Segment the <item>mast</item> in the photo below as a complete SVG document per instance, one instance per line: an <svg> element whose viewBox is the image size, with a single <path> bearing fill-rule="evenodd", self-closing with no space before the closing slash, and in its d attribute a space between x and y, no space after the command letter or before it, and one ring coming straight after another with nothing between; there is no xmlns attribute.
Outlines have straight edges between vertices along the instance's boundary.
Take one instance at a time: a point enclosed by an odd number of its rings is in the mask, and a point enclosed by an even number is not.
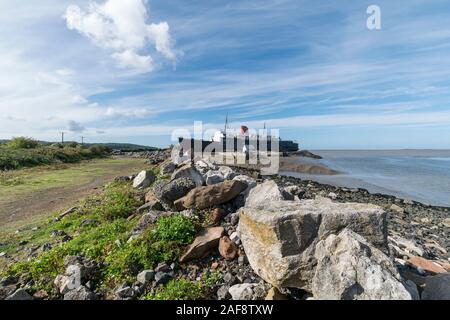
<svg viewBox="0 0 450 320"><path fill-rule="evenodd" d="M225 135L227 133L228 123L228 113L227 111L226 117L224 131Z"/></svg>

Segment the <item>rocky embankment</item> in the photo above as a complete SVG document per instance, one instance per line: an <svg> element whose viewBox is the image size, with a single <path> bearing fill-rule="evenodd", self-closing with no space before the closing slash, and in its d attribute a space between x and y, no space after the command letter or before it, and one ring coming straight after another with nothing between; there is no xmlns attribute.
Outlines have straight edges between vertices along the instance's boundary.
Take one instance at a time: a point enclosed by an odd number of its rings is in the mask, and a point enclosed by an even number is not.
<svg viewBox="0 0 450 320"><path fill-rule="evenodd" d="M65 272L54 279L53 284L64 299L88 300L97 298L138 299L147 292L152 292L172 280L200 282L204 274L215 272L219 275L215 281L203 282L208 288L208 296L203 298L224 300L337 299L353 300L366 299L396 299L403 300L426 299L450 299L449 233L450 229L449 209L427 206L415 202L382 195L370 194L366 190L340 188L282 176L261 177L256 170L221 166L203 159L190 163L174 164L165 156L159 154L151 157L151 163L158 163L160 174L171 179L159 179L150 171L143 171L133 179L133 188L140 189L149 188L145 196L145 204L133 214L139 218L127 241L136 241L145 234L146 230L165 217L181 215L195 221L203 221L193 241L185 247L177 259L171 263L160 263L154 269L133 271L134 282L124 283L108 295L99 295L93 279L101 266L98 262L80 257L65 257ZM7 299L32 299L26 287L17 284L17 279L4 278L1 283L3 292L8 292Z"/></svg>

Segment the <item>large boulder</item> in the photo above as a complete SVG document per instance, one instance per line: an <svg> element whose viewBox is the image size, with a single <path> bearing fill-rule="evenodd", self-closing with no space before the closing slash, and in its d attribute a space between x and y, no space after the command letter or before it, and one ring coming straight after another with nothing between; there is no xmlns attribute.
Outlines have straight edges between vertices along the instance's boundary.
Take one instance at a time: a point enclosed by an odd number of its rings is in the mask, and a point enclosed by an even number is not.
<svg viewBox="0 0 450 320"><path fill-rule="evenodd" d="M207 172L204 177L205 177L206 185L212 185L220 183L224 181L225 179L221 172L220 173L217 169L216 171L211 170Z"/></svg>
<svg viewBox="0 0 450 320"><path fill-rule="evenodd" d="M247 184L240 181L229 181L229 180L221 183L209 186L202 187L198 187L192 190L184 197L176 201L176 205L179 206L180 205L187 209L192 208L198 209L200 210L208 208L231 201L247 188Z"/></svg>
<svg viewBox="0 0 450 320"><path fill-rule="evenodd" d="M153 172L148 170L143 170L145 171L142 171L134 178L133 183L133 187L139 189L143 189L148 187L156 180L156 176Z"/></svg>
<svg viewBox="0 0 450 320"><path fill-rule="evenodd" d="M196 188L196 184L191 179L183 177L185 178L179 178L172 180L168 182L162 181L157 183L154 188L154 193L157 198L165 204L167 204L170 206L177 200L184 196L190 191L195 188Z"/></svg>
<svg viewBox="0 0 450 320"><path fill-rule="evenodd" d="M195 162L195 168L203 175L207 173L208 171L213 170L213 171L218 169L218 166L212 162L206 159L202 159L200 160Z"/></svg>
<svg viewBox="0 0 450 320"><path fill-rule="evenodd" d="M180 259L181 263L187 262L191 260L203 258L208 255L211 250L218 247L220 239L224 235L225 231L223 227L213 227L204 230L199 234L193 242L187 249Z"/></svg>
<svg viewBox="0 0 450 320"><path fill-rule="evenodd" d="M238 175L233 178L233 180L239 181L243 182L247 184L247 189L243 191L243 193L246 197L250 192L250 190L257 186L257 184L256 180L248 176L244 175Z"/></svg>
<svg viewBox="0 0 450 320"><path fill-rule="evenodd" d="M367 242L363 237L349 229L345 229L337 235L333 234L318 243L315 250L315 256L317 264L312 282L312 292L315 299L322 300L412 300L412 295L401 281L401 277L393 263L384 253Z"/></svg>
<svg viewBox="0 0 450 320"><path fill-rule="evenodd" d="M23 289L19 289L16 291L11 295L5 298L7 299L4 300L13 300L20 301L29 300L33 300L32 296L25 290Z"/></svg>
<svg viewBox="0 0 450 320"><path fill-rule="evenodd" d="M242 243L251 266L256 273L267 282L278 288L289 287L310 290L312 278L316 261L314 254L315 247L318 242L331 234L335 234L346 227L362 235L376 247L387 252L387 232L386 215L382 208L374 205L353 203L335 203L326 198L317 198L313 200L295 201L266 201L264 209L252 208L241 208L239 228Z"/></svg>
<svg viewBox="0 0 450 320"><path fill-rule="evenodd" d="M171 174L176 170L176 166L173 162L169 160L160 165L160 171L161 175Z"/></svg>
<svg viewBox="0 0 450 320"><path fill-rule="evenodd" d="M429 277L427 278L424 291L422 293L422 300L450 300L450 274L446 273L442 273L435 276Z"/></svg>
<svg viewBox="0 0 450 320"><path fill-rule="evenodd" d="M268 180L263 183L258 185L250 190L249 194L246 200L245 206L249 208L258 208L263 209L265 205L273 201L289 200L293 200L294 198L293 196L285 191L277 185L275 181L271 180Z"/></svg>
<svg viewBox="0 0 450 320"><path fill-rule="evenodd" d="M202 174L192 165L191 164L187 164L173 172L171 179L174 180L180 178L188 178L193 181L196 185L198 187L204 185L205 181Z"/></svg>

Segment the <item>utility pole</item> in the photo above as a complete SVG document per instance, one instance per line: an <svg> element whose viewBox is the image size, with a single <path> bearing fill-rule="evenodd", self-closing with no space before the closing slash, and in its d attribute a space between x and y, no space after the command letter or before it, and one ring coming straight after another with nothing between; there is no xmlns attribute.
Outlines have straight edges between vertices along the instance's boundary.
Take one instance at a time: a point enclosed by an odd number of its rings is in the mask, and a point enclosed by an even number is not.
<svg viewBox="0 0 450 320"><path fill-rule="evenodd" d="M84 141L85 137L83 136L81 136L81 144L84 145Z"/></svg>
<svg viewBox="0 0 450 320"><path fill-rule="evenodd" d="M64 143L64 136L65 132L61 132L61 141L63 145Z"/></svg>

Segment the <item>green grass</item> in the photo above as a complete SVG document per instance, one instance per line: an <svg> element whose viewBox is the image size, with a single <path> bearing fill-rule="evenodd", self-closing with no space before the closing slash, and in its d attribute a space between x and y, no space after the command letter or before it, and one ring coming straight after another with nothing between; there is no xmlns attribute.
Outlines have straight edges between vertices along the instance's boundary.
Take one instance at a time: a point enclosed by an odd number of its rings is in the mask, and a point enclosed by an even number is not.
<svg viewBox="0 0 450 320"><path fill-rule="evenodd" d="M222 279L220 272L217 270L211 273L205 273L200 281L195 281L184 279L171 280L165 285L147 293L143 298L145 300L203 300L208 298L211 292L212 286L217 285Z"/></svg>
<svg viewBox="0 0 450 320"><path fill-rule="evenodd" d="M49 243L54 246L51 250L41 253L37 258L29 260L18 256L23 261L7 266L0 276L12 275L32 280L34 284L31 292L44 289L53 297L59 297L53 286L53 282L56 276L64 272L64 258L69 255L80 255L103 264L97 276L96 282L102 292L110 292L117 284L125 282L133 283L138 272L147 269L152 269L162 262L170 263L177 260L187 244L193 241L196 233L196 225L188 218L181 215L160 218L156 224L149 227L142 235L128 242L132 230L140 217L129 218L142 203L141 199L145 191L134 190L129 183L117 182L108 185L100 195L83 200L76 211L56 223L50 218L36 230L32 230L30 226L26 231L0 238L0 251L6 251L13 256L20 241L27 240L27 247L40 246ZM192 299L204 299L207 293L202 287L217 281L215 277L209 276L202 280L201 285L187 281L174 282L151 294L153 299L181 299L185 297ZM61 244L56 237L49 237L54 230L62 230L73 237L71 241ZM87 219L96 223L85 225Z"/></svg>

